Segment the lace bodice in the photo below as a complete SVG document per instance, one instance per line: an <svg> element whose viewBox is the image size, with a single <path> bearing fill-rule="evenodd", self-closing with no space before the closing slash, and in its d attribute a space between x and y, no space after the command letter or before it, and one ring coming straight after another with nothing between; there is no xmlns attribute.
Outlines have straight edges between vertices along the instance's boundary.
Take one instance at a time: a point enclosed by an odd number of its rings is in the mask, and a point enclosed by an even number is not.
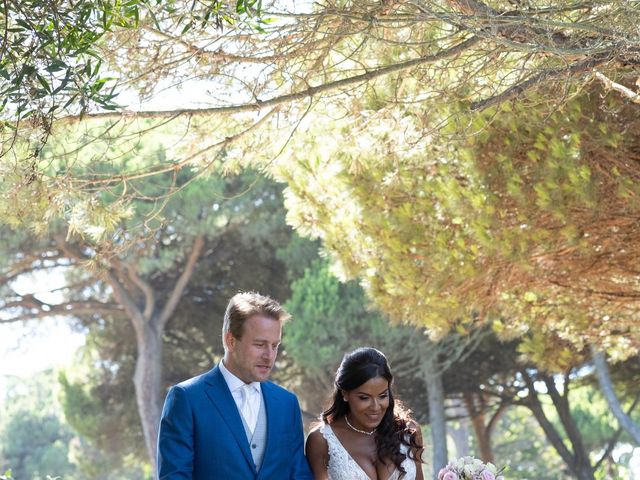
<svg viewBox="0 0 640 480"><path fill-rule="evenodd" d="M372 480L351 456L340 442L336 435L328 424L324 424L319 430L327 442L329 453L329 457L328 474L329 480ZM406 473L402 480L415 480L416 476L416 466L414 461L407 457L401 464ZM400 471L396 469L388 480L398 480L400 477ZM401 445L401 452L406 454L408 447L405 445Z"/></svg>

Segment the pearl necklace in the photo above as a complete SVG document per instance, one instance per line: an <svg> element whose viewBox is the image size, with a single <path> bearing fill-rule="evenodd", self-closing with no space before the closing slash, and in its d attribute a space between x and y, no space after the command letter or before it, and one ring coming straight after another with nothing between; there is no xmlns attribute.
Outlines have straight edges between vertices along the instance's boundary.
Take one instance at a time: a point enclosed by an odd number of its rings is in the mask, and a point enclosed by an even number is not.
<svg viewBox="0 0 640 480"><path fill-rule="evenodd" d="M370 432L356 428L349 422L347 415L344 416L344 417L347 424L351 429L359 433L364 434L369 436L373 435L376 431L378 427L375 428Z"/></svg>

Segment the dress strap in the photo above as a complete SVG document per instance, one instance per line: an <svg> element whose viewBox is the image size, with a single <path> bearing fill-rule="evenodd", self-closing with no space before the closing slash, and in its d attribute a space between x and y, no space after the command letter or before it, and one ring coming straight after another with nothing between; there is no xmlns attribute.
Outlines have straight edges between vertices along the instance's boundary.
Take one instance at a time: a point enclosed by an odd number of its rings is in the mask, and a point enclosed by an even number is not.
<svg viewBox="0 0 640 480"><path fill-rule="evenodd" d="M327 442L328 446L329 459L328 472L330 480L371 480L360 466L351 456L342 444L329 424L325 423L320 427L320 432Z"/></svg>

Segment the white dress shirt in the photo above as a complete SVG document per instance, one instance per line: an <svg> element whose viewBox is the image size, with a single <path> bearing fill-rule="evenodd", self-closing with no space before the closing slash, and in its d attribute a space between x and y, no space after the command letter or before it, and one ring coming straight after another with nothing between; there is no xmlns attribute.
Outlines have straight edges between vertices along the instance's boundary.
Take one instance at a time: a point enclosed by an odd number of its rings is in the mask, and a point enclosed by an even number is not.
<svg viewBox="0 0 640 480"><path fill-rule="evenodd" d="M220 370L231 392L236 405L252 434L255 429L258 414L261 404L262 399L260 382L254 382L247 384L228 370L225 366L223 360L219 364Z"/></svg>

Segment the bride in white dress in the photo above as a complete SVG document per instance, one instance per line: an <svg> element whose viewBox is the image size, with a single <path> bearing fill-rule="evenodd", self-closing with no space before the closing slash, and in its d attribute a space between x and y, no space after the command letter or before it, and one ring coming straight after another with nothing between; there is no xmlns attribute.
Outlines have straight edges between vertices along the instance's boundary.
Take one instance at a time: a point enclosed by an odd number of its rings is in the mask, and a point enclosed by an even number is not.
<svg viewBox="0 0 640 480"><path fill-rule="evenodd" d="M306 452L315 480L424 480L419 458L423 449L420 428L393 398L391 387L393 379L386 357L379 351L373 348L360 348L345 356L336 374L332 405L322 415L322 422L309 435L306 446Z"/></svg>

